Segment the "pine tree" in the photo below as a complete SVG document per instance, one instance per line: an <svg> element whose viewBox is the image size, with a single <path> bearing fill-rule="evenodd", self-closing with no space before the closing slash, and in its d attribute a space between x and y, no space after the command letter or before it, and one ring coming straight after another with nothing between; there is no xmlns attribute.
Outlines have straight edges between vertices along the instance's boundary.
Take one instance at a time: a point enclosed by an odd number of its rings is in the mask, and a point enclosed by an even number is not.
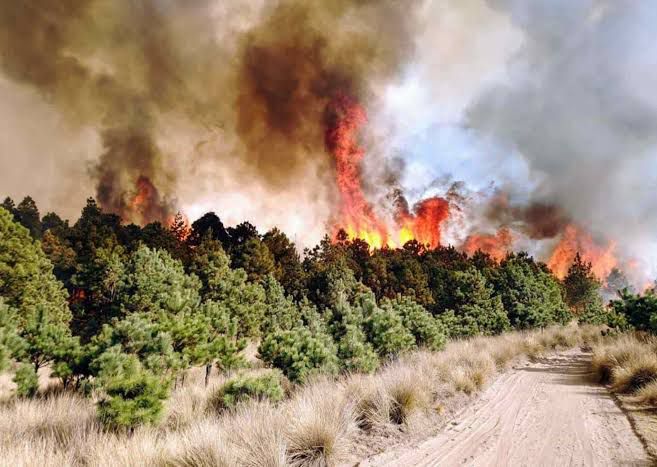
<svg viewBox="0 0 657 467"><path fill-rule="evenodd" d="M450 337L477 335L477 334L490 335L502 333L510 328L510 323L500 297L495 295L482 273L473 267L463 271L454 271L450 272L446 289L451 297L452 309L444 310L440 318L441 322L445 326Z"/></svg>
<svg viewBox="0 0 657 467"><path fill-rule="evenodd" d="M594 306L602 306L600 294L601 283L596 277L592 270L592 264L583 261L579 253L577 253L572 264L569 269L568 273L564 279L565 297L566 302L576 314L583 312L587 307Z"/></svg>
<svg viewBox="0 0 657 467"><path fill-rule="evenodd" d="M210 300L221 304L229 310L231 316L238 321L238 336L243 337L258 337L261 333L261 328L266 310L266 300L265 291L259 284L248 282L246 274L242 269L231 269L229 259L218 241L206 236L199 246L195 248L190 267L190 271L201 279L201 296L203 300Z"/></svg>
<svg viewBox="0 0 657 467"><path fill-rule="evenodd" d="M526 254L510 254L501 264L494 274L492 281L495 291L501 298L512 325L521 329L546 326L559 323L563 324L569 320L571 316L564 301L560 283L549 271L544 265L537 263Z"/></svg>
<svg viewBox="0 0 657 467"><path fill-rule="evenodd" d="M329 335L312 333L309 329L299 327L288 331L275 331L264 338L258 349L260 358L270 365L281 370L292 382L303 382L311 375L315 373L335 373L338 369L338 361L335 347Z"/></svg>
<svg viewBox="0 0 657 467"><path fill-rule="evenodd" d="M39 211L34 200L29 195L20 202L15 211L15 216L17 221L26 228L28 229L32 238L37 239L41 238L42 232L42 228Z"/></svg>
<svg viewBox="0 0 657 467"><path fill-rule="evenodd" d="M256 237L250 237L243 243L235 247L232 253L234 267L243 269L247 274L248 280L254 282L260 282L269 274L273 274L275 270L275 266L274 259L266 244Z"/></svg>
<svg viewBox="0 0 657 467"><path fill-rule="evenodd" d="M366 318L365 325L366 333L369 341L380 356L386 358L390 358L415 347L415 338L408 329L404 326L402 318L392 307L379 308L373 303L372 310Z"/></svg>
<svg viewBox="0 0 657 467"><path fill-rule="evenodd" d="M301 316L297 305L285 295L284 289L272 275L267 275L262 283L265 294L266 309L262 326L262 332L264 335L276 330L289 330L301 325Z"/></svg>
<svg viewBox="0 0 657 467"><path fill-rule="evenodd" d="M275 264L274 276L285 290L286 294L291 296L295 299L300 299L305 293L305 275L299 254L294 243L292 243L286 235L278 229L274 228L266 233L263 237L263 243L266 245L273 257Z"/></svg>
<svg viewBox="0 0 657 467"><path fill-rule="evenodd" d="M4 209L0 207L0 297L4 298L6 305L16 310L18 334L26 344L26 360L30 362L36 371L47 364L52 363L58 368L58 373L63 375L68 373L66 362L77 352L77 340L72 337L69 326L71 315L67 302L67 293L53 275L53 267L41 249L39 243L34 241L27 230L13 221L11 215Z"/></svg>
<svg viewBox="0 0 657 467"><path fill-rule="evenodd" d="M163 402L168 396L168 382L157 376L143 367L139 359L134 355L123 353L117 345L103 353L95 362L97 378L96 383L102 394L97 404L99 418L107 426L111 428L131 430L138 425L157 422L162 412Z"/></svg>
<svg viewBox="0 0 657 467"><path fill-rule="evenodd" d="M392 300L384 300L380 307L385 308L391 308L397 314L401 316L404 327L413 335L417 346L421 346L435 351L440 350L444 347L446 339L445 332L440 322L433 317L428 311L408 297L399 296Z"/></svg>
<svg viewBox="0 0 657 467"><path fill-rule="evenodd" d="M0 296L0 374L8 369L12 360L21 360L25 357L26 344L19 334L17 311L4 303L3 299Z"/></svg>

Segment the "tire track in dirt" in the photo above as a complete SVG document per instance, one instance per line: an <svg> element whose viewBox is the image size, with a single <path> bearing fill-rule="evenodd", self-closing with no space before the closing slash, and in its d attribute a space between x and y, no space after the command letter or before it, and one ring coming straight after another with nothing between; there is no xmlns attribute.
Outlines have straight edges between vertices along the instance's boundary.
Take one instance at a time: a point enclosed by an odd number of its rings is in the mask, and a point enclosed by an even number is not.
<svg viewBox="0 0 657 467"><path fill-rule="evenodd" d="M629 421L605 388L591 382L588 371L589 356L574 350L545 358L536 363L517 368L502 376L483 392L479 400L465 410L442 433L414 447L405 447L380 454L361 463L362 467L399 466L418 467L441 466L642 466L654 465L632 428Z"/></svg>

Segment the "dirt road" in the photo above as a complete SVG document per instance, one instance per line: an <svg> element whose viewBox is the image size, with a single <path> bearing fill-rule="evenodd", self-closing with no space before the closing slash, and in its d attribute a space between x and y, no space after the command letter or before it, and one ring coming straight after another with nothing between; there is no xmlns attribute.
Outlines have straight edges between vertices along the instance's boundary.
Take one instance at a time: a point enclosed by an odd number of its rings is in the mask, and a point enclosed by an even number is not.
<svg viewBox="0 0 657 467"><path fill-rule="evenodd" d="M512 370L501 377L482 394L481 398L463 412L439 435L416 446L403 448L374 457L360 464L367 467L382 466L561 466L652 465L639 439L634 433L627 418L604 388L588 381L587 356L576 350L547 358L541 362Z"/></svg>

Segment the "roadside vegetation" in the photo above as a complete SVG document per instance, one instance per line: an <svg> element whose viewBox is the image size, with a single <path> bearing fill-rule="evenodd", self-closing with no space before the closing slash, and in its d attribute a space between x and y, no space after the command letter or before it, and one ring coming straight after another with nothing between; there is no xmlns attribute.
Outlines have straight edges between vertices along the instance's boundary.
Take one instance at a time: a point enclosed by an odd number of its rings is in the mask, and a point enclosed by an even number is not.
<svg viewBox="0 0 657 467"><path fill-rule="evenodd" d="M356 459L384 448L396 439L402 439L443 423L474 394L491 382L498 374L522 359L580 345L595 346L602 340L600 328L591 326L568 326L528 332L516 332L494 337L478 337L449 343L441 352L423 350L413 351L383 365L373 374L356 373L333 377L318 375L299 385L286 387L279 372L265 369L240 369L231 376L213 374L206 388L204 369L190 369L185 386L178 386L164 404L162 415L157 423L138 427L131 432L109 430L97 416L93 401L79 393L46 388L33 398L12 399L0 406L0 458L9 465L97 465L101 466L130 465L191 466L333 465L339 462Z"/></svg>
<svg viewBox="0 0 657 467"><path fill-rule="evenodd" d="M650 316L642 321L618 304L603 305L600 284L578 254L565 280L558 280L546 266L524 253L510 254L500 263L480 251L469 257L449 246L430 249L412 241L398 249L370 250L366 242L340 234L299 255L295 245L277 228L261 235L248 221L227 229L213 212L188 225L180 214L167 227L155 222L143 227L122 224L117 216L102 212L91 198L73 226L51 212L42 217L29 196L16 206L9 198L0 206L0 320L1 420L0 457L15 463L121 465L144 459L164 465L330 465L360 446L376 446L358 439L408 432L430 417L449 412L450 402L468 398L519 357L533 358L556 349L596 345L600 326L622 329L654 325ZM647 300L623 289L621 301ZM629 388L639 384L630 377Z"/></svg>

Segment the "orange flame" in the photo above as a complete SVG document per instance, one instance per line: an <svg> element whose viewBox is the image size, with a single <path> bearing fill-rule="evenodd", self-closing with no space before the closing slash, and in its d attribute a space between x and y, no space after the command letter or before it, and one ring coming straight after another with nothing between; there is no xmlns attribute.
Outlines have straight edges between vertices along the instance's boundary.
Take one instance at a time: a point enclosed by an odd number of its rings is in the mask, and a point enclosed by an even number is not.
<svg viewBox="0 0 657 467"><path fill-rule="evenodd" d="M440 245L440 224L447 219L449 212L449 204L443 199L438 197L423 200L415 205L412 213L406 208L397 209L396 225L389 225L377 216L372 206L367 200L362 188L360 165L365 153L358 141L359 131L367 122L367 116L363 107L353 99L341 93L328 106L329 124L325 137L326 148L334 155L337 177L337 186L340 197L340 210L333 234L334 238L340 230L344 230L350 239L360 238L374 248L391 247L399 247L411 240L416 240L434 249Z"/></svg>
<svg viewBox="0 0 657 467"><path fill-rule="evenodd" d="M474 234L469 236L464 242L463 249L468 255L472 255L479 250L490 255L494 259L499 262L503 260L511 249L513 241L513 236L509 228L503 227L495 234Z"/></svg>
<svg viewBox="0 0 657 467"><path fill-rule="evenodd" d="M616 243L611 241L605 245L601 245L594 240L591 235L574 224L570 224L564 230L560 242L555 248L548 262L548 266L554 272L556 276L562 279L566 276L576 254L579 252L583 261L591 263L593 272L598 279L604 282L613 268L617 266L618 261L615 255Z"/></svg>

